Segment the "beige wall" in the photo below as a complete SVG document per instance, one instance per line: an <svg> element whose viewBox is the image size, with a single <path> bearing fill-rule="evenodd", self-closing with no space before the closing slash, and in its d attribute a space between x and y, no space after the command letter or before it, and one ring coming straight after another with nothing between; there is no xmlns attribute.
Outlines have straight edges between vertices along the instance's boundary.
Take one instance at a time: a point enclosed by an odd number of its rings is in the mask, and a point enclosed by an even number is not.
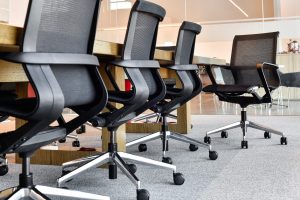
<svg viewBox="0 0 300 200"><path fill-rule="evenodd" d="M16 26L23 27L26 14L28 2L28 0L10 0L10 11L9 24Z"/></svg>

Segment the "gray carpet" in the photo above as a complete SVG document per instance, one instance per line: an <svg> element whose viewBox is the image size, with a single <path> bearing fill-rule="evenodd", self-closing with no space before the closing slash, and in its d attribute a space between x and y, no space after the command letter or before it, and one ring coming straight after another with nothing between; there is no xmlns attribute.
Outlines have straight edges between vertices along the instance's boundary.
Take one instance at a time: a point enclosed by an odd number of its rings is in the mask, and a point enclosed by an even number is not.
<svg viewBox="0 0 300 200"><path fill-rule="evenodd" d="M288 138L288 146L280 146L280 136L273 135L270 140L263 139L263 133L252 129L248 129L248 139L249 149L240 149L240 143L242 136L240 129L230 130L228 139L221 139L219 134L212 136L214 149L218 151L219 157L216 161L209 161L207 149L200 149L195 152L190 152L187 145L171 140L169 154L177 166L178 172L182 172L185 176L186 182L181 186L173 185L171 171L138 165L137 176L141 179L142 187L150 192L152 200L251 200L281 200L300 199L300 139L298 131L300 130L300 117L289 116L255 117L249 115L249 120L268 125L274 129L283 130ZM67 188L110 196L112 200L124 200L135 199L135 188L123 174L119 172L117 180L109 180L107 171L103 169L93 169L66 184ZM189 136L198 139L203 140L206 131L240 120L238 116L230 116L192 116L194 127ZM61 173L61 167L45 166L32 166L36 184L55 186L55 181ZM140 154L135 147L130 148L127 152L155 159L160 159L161 153L160 141L148 142L148 151ZM0 189L16 185L21 165L10 164L10 171L8 175L0 178ZM128 134L129 141L142 135Z"/></svg>

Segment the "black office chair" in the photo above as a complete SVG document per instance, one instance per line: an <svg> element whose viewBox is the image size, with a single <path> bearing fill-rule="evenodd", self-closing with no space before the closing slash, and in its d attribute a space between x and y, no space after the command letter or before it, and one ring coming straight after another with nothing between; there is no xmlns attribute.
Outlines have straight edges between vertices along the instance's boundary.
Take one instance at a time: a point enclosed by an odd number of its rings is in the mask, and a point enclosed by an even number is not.
<svg viewBox="0 0 300 200"><path fill-rule="evenodd" d="M115 91L109 91L109 101L119 103L123 105L120 109L108 103L107 107L109 112L102 113L93 118L95 119L94 126L107 127L110 133L110 141L108 145L108 152L103 154L68 162L63 164L63 169L80 166L74 170L64 175L58 179L58 186L70 180L74 177L88 169L93 167L97 167L107 163L109 164L109 179L117 179L117 168L118 166L136 187L137 191L137 200L149 199L149 194L147 190L140 188L140 181L135 175L132 167L128 166L123 159L134 161L143 164L152 165L173 170L173 180L176 185L180 185L184 183L184 179L182 174L176 172L176 167L172 165L160 162L118 151L117 136L117 130L119 126L127 122L135 117L141 112L150 107L163 98L165 94L165 86L159 74L158 70L160 66L158 62L153 60L159 21L163 20L166 11L161 7L153 3L145 1L136 1L131 10L130 17L128 24L121 60L109 61L106 70L110 77L109 69L111 65L122 67L131 83L133 89L129 91L121 91L118 87L116 83L112 81L115 87Z"/></svg>
<svg viewBox="0 0 300 200"><path fill-rule="evenodd" d="M36 97L32 98L18 98L12 101L0 101L0 113L26 120L26 124L14 131L0 134L0 154L17 153L22 160L22 173L20 174L18 186L0 192L0 199L49 199L46 195L69 197L73 199L110 199L108 197L58 188L47 187L33 184L33 175L30 171L30 158L35 151L41 147L64 137L80 125L103 109L107 100L107 93L103 82L98 72L99 63L96 57L91 55L96 29L98 12L100 1L96 0L30 0L26 20L20 53L1 53L0 58L9 61L22 64L29 81L33 87ZM64 127L50 126L61 114L64 107L81 110L80 115L67 123Z"/></svg>
<svg viewBox="0 0 300 200"><path fill-rule="evenodd" d="M300 88L300 72L294 72L284 73L280 71L279 70L280 82L280 86L287 87L288 89L288 104L283 106L289 107L290 97L290 88L292 87L296 88Z"/></svg>
<svg viewBox="0 0 300 200"><path fill-rule="evenodd" d="M246 109L248 105L268 103L272 103L271 92L280 85L280 80L278 74L278 67L273 63L276 63L276 59L277 39L280 32L272 32L274 33L269 33L246 35L239 35L234 37L230 66L219 66L232 72L234 79L234 84L217 84L213 75L211 68L207 68L207 71L212 82L212 84L205 87L202 91L214 93L220 98L218 100L232 103L239 104L242 109L241 114L241 121L207 132L203 142L210 143L211 141L209 135L221 132L221 138L227 138L228 136L227 130L229 130L237 127L241 127L243 132L243 139L241 143L241 148L248 148L248 143L246 140L247 127L258 129L264 131L264 138L270 138L272 133L283 136L281 138L281 144L287 144L287 139L282 132L269 128L247 120L247 116ZM264 88L264 94L260 95L256 92L259 87Z"/></svg>
<svg viewBox="0 0 300 200"><path fill-rule="evenodd" d="M16 98L17 97L15 89L15 84L13 83L1 83L0 86L0 94L1 100L0 98L0 103L1 105L1 101L14 101ZM6 154L1 154L0 157L0 176L3 176L7 174L9 170L8 166L8 162L6 158ZM9 116L5 115L0 115L0 123L5 121L7 120Z"/></svg>
<svg viewBox="0 0 300 200"><path fill-rule="evenodd" d="M209 157L213 160L217 159L217 154L215 151L211 151L211 146L178 133L172 132L168 130L167 116L172 112L196 96L201 92L202 88L202 84L200 79L197 73L198 67L197 65L192 65L196 35L200 33L201 29L200 25L190 22L183 22L180 28L178 36L176 49L175 54L175 60L173 65L169 66L162 66L175 71L181 82L182 88L167 88L167 93L164 99L156 104L154 108L156 113L158 113L162 116L162 120L161 131L141 138L133 141L126 144L126 147L128 147L139 144L139 151L147 151L147 145L143 143L153 140L158 139L162 139L162 146L163 154L162 161L168 163L172 164L172 160L170 157L166 157L166 152L168 149L168 141L170 138L173 139L190 144L190 150L195 152L198 148L198 145L207 147L209 150Z"/></svg>

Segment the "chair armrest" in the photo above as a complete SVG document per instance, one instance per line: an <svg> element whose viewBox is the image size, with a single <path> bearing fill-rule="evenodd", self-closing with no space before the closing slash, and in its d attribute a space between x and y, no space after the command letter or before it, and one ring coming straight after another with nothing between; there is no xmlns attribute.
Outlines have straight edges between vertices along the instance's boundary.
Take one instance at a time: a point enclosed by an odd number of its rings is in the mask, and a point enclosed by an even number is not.
<svg viewBox="0 0 300 200"><path fill-rule="evenodd" d="M185 65L165 65L161 67L174 70L180 71L195 70L199 70L199 67L196 65L192 64L189 64Z"/></svg>
<svg viewBox="0 0 300 200"><path fill-rule="evenodd" d="M16 63L27 64L36 64L40 65L43 64L47 65L52 64L75 65L82 65L99 66L99 62L97 57L92 55L87 54L83 54L59 53L48 53L26 52L20 52L18 53L0 53L0 59Z"/></svg>
<svg viewBox="0 0 300 200"><path fill-rule="evenodd" d="M280 80L279 75L277 70L278 68L278 66L274 64L270 63L258 63L256 67L261 80L261 82L264 88L265 92L267 96L267 97L271 99L271 92L270 87L265 75L264 70L266 68L273 71L273 74L276 76L273 78L276 78L278 83L277 88L280 84Z"/></svg>

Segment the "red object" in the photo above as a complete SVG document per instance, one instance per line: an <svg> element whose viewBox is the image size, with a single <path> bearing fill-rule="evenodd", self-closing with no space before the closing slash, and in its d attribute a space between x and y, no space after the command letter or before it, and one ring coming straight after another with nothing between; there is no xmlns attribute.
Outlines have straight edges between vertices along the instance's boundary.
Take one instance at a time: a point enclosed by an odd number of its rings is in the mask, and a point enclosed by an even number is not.
<svg viewBox="0 0 300 200"><path fill-rule="evenodd" d="M28 97L36 97L35 93L31 85L32 84L28 84L28 92L27 90L28 94Z"/></svg>
<svg viewBox="0 0 300 200"><path fill-rule="evenodd" d="M131 89L131 85L130 80L126 79L125 80L125 91L130 91Z"/></svg>

